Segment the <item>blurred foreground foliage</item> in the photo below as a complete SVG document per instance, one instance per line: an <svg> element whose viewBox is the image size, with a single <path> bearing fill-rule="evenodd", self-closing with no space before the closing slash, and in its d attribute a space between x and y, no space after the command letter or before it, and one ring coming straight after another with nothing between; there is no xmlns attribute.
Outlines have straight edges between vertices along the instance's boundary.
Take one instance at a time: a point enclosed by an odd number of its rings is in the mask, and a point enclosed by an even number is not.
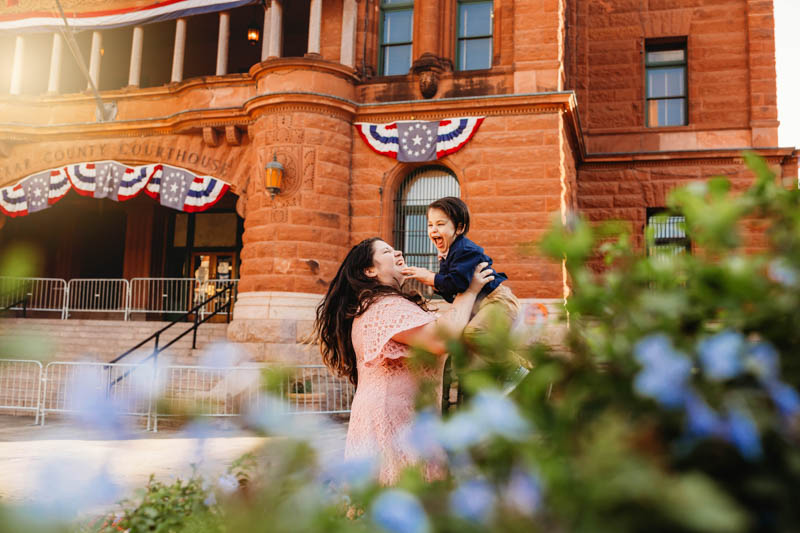
<svg viewBox="0 0 800 533"><path fill-rule="evenodd" d="M469 348L459 340L450 341L451 355L473 400L442 421L434 411L422 409L406 441L422 458L446 450L450 475L443 480L428 483L417 469L409 468L393 488L380 487L375 480L376 465L369 461L319 462L324 421L307 418L301 424L265 411L247 419L249 426L266 434L290 437L271 441L263 454L245 457L216 481L150 485L138 503L127 504L117 522L102 531L144 531L293 532L312 531L467 532L476 531L609 532L787 532L800 530L800 432L800 363L794 353L800 342L800 192L783 188L760 158L744 154L756 177L751 189L734 195L724 178L692 184L671 194L668 207L685 217L685 229L694 246L691 253L649 255L631 245L634 240L622 224L593 225L576 216L554 225L539 245L544 254L566 264L572 289L562 321L570 323L562 349L521 341L518 331L500 327ZM480 368L466 363L469 352L477 350L493 362L524 353L534 369L508 398L494 388L503 365ZM761 253L743 249L742 229L755 227L763 232L765 246Z"/></svg>

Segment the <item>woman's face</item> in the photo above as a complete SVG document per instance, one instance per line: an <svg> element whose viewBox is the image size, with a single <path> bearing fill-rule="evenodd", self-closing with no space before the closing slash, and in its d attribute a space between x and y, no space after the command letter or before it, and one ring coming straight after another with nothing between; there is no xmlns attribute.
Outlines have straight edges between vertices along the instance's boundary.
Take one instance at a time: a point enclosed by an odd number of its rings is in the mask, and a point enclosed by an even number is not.
<svg viewBox="0 0 800 533"><path fill-rule="evenodd" d="M384 241L378 240L373 242L373 266L366 269L366 276L375 278L383 285L392 286L400 288L405 278L402 273L405 264L402 252L394 249Z"/></svg>

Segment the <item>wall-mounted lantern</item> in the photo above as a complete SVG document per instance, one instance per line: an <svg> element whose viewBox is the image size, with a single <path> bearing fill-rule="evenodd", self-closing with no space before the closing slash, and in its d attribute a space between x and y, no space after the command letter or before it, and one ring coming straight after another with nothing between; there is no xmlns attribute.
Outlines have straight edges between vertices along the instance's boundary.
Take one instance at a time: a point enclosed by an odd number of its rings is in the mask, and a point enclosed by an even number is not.
<svg viewBox="0 0 800 533"><path fill-rule="evenodd" d="M260 36L260 29L256 21L251 21L247 29L247 41L251 46L255 46L259 42Z"/></svg>
<svg viewBox="0 0 800 533"><path fill-rule="evenodd" d="M277 161L276 154L273 154L273 160L269 162L265 165L265 173L264 178L266 190L270 193L272 199L277 194L279 194L281 190L284 168L281 163Z"/></svg>

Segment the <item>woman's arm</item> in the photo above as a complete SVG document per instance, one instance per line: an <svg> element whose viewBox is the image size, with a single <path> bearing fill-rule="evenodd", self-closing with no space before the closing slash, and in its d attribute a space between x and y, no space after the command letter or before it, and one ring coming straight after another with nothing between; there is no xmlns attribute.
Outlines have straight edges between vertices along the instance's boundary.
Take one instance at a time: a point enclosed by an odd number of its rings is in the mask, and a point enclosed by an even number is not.
<svg viewBox="0 0 800 533"><path fill-rule="evenodd" d="M437 355L446 354L445 336L458 336L467 325L476 298L483 286L494 279L492 269L485 269L488 263L482 262L476 266L472 279L466 291L457 295L450 309L436 320L424 325L400 332L394 335L392 339L398 342L412 346L417 346Z"/></svg>

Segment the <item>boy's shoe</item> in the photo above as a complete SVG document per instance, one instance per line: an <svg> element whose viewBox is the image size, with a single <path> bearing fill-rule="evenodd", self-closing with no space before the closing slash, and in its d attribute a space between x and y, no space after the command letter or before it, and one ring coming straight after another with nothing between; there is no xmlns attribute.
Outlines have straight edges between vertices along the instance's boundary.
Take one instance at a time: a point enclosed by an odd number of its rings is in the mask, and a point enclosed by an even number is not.
<svg viewBox="0 0 800 533"><path fill-rule="evenodd" d="M502 385L502 391L505 396L509 395L522 381L530 372L528 369L523 366L520 366L510 374L504 381Z"/></svg>

